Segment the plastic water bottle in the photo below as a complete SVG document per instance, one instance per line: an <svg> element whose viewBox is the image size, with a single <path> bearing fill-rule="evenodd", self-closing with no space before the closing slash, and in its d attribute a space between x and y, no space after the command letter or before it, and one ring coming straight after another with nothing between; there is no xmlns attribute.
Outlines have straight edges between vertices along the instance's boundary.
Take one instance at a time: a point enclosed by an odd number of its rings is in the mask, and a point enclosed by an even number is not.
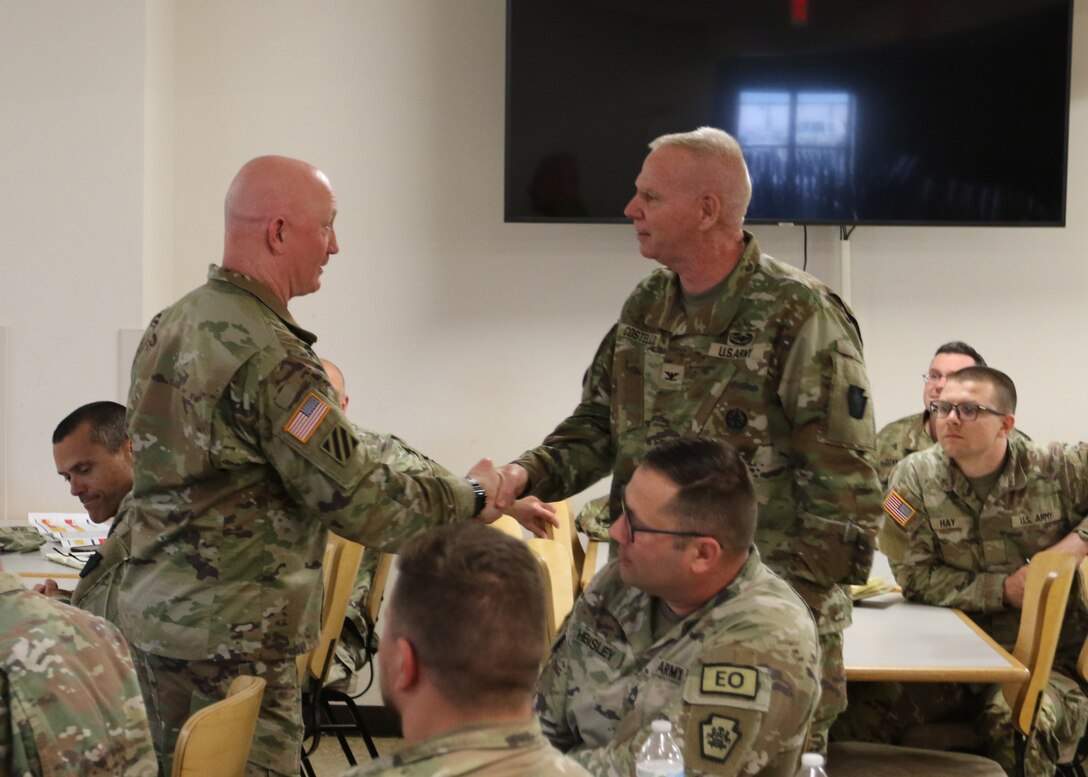
<svg viewBox="0 0 1088 777"><path fill-rule="evenodd" d="M636 762L635 777L684 777L684 764L682 752L672 737L672 725L669 720L661 719L652 721L652 733L640 749Z"/></svg>
<svg viewBox="0 0 1088 777"><path fill-rule="evenodd" d="M824 768L825 763L825 759L823 755L818 753L804 753L801 759L801 768L797 773L797 777L828 777L827 773Z"/></svg>

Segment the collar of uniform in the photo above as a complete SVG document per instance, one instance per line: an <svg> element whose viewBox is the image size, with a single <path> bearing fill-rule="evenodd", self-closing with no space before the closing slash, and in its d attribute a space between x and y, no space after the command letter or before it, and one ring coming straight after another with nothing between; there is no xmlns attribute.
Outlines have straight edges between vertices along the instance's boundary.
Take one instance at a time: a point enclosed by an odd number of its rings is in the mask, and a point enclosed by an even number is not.
<svg viewBox="0 0 1088 777"><path fill-rule="evenodd" d="M906 443L904 453L908 451L912 452L926 449L935 444L929 434L927 427L927 423L930 415L928 409L922 413L912 417L907 430Z"/></svg>
<svg viewBox="0 0 1088 777"><path fill-rule="evenodd" d="M649 312L644 321L649 326L678 334L719 334L726 331L731 323L744 296L742 290L759 266L761 252L753 235L745 230L743 236L745 247L737 264L727 277L727 281L708 317L699 316L694 320L688 320L683 304L683 293L678 275L671 271L664 271L668 280L663 294L657 289L644 289L644 293L649 293L652 297L644 307Z"/></svg>
<svg viewBox="0 0 1088 777"><path fill-rule="evenodd" d="M528 747L546 745L538 719L534 716L525 721L497 725L487 723L464 726L408 747L393 755L391 760L395 766L407 766L461 751L506 751ZM455 771L449 774L461 774Z"/></svg>
<svg viewBox="0 0 1088 777"><path fill-rule="evenodd" d="M25 591L26 589L20 580L13 574L8 572L0 571L0 594L7 593L13 591Z"/></svg>
<svg viewBox="0 0 1088 777"><path fill-rule="evenodd" d="M316 335L300 327L295 321L287 308L271 290L260 282L233 270L229 270L213 264L209 266L208 277L209 282L214 281L228 283L237 287L257 298L288 326L295 335L311 346L317 341Z"/></svg>
<svg viewBox="0 0 1088 777"><path fill-rule="evenodd" d="M1026 458L1023 454L1026 442L1009 436L1008 446L1001 473L991 493L992 496L1023 489L1027 483ZM954 492L963 497L973 496L973 490L967 477L946 455L940 445L933 446L947 462L945 470L945 482L941 485L947 492Z"/></svg>
<svg viewBox="0 0 1088 777"><path fill-rule="evenodd" d="M618 587L612 598L606 593L602 603L617 623L621 624L628 642L636 653L641 653L654 643L651 625L655 597L651 597L640 589L623 583L619 571L619 558L613 561L614 584ZM671 640L684 633L703 618L705 613L737 596L756 578L763 566L758 549L753 545L750 549L749 556L739 572L730 583L709 599L700 607L680 620L680 631L670 631L665 640ZM625 627L635 625L635 631L629 633Z"/></svg>

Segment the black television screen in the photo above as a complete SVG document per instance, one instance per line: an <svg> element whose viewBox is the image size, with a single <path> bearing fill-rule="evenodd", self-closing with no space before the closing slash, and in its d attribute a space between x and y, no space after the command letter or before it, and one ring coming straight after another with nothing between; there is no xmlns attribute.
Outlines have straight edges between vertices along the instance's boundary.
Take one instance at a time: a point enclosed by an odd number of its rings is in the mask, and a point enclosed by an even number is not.
<svg viewBox="0 0 1088 777"><path fill-rule="evenodd" d="M508 0L505 215L507 221L620 222L649 142L658 135L712 125L732 133L743 146L754 185L748 221L754 223L1064 225L1072 0Z"/></svg>

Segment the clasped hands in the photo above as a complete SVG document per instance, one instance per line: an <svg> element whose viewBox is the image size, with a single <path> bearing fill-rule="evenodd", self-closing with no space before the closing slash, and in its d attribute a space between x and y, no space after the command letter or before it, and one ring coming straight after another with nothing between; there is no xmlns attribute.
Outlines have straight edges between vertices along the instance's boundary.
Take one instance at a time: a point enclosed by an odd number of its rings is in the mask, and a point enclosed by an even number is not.
<svg viewBox="0 0 1088 777"><path fill-rule="evenodd" d="M547 537L545 526L549 524L558 528L559 523L554 514L556 508L534 497L516 498L527 486L528 476L524 468L517 464L509 464L497 469L490 459L483 458L467 473L478 481L486 492L487 505L477 518L482 522L490 524L504 514L509 514L522 526L537 537Z"/></svg>

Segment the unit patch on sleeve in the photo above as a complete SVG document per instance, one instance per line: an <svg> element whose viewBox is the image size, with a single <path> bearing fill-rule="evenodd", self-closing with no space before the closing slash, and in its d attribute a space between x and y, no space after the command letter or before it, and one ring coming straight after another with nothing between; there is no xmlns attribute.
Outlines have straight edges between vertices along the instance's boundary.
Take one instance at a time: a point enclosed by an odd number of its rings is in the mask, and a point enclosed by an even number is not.
<svg viewBox="0 0 1088 777"><path fill-rule="evenodd" d="M914 516L917 511L899 495L897 491L892 490L885 499L883 504L883 508L887 515L900 526L905 528Z"/></svg>
<svg viewBox="0 0 1088 777"><path fill-rule="evenodd" d="M354 434L343 425L339 425L333 429L321 445L321 449L337 462L342 465L347 463L359 443Z"/></svg>
<svg viewBox="0 0 1088 777"><path fill-rule="evenodd" d="M703 666L703 671L701 681L701 689L703 693L743 697L755 700L758 689L758 671L755 667L726 664L708 664Z"/></svg>
<svg viewBox="0 0 1088 777"><path fill-rule="evenodd" d="M701 723L701 754L705 759L719 763L724 762L733 748L740 738L740 733L736 720L718 715L712 715Z"/></svg>
<svg viewBox="0 0 1088 777"><path fill-rule="evenodd" d="M303 443L307 443L328 413L330 408L329 404L315 393L311 392L298 407L284 427L285 431Z"/></svg>

